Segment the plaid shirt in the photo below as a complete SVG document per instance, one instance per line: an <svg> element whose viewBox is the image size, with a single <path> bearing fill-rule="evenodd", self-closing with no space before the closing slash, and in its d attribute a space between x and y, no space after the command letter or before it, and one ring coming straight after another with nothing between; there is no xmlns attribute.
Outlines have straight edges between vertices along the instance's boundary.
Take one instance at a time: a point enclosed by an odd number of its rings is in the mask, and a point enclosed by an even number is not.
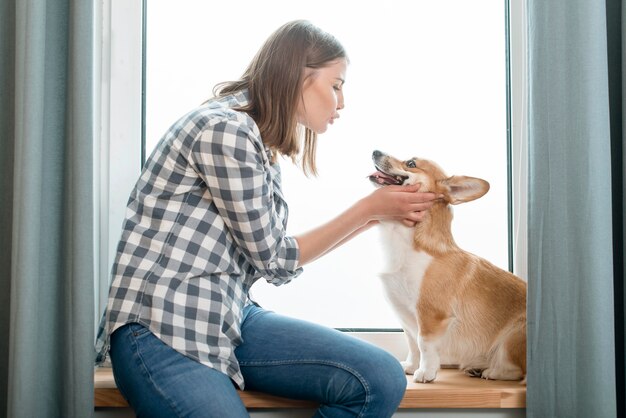
<svg viewBox="0 0 626 418"><path fill-rule="evenodd" d="M129 199L123 230L112 271L112 281L107 308L102 320L96 344L97 362L105 361L110 333L127 323L136 322L145 326L166 344L189 357L229 375L243 389L243 379L233 349L242 342L240 329L243 307L248 301L248 292L253 283L261 277L276 285L287 283L303 270L296 267L299 255L296 239L285 234L288 209L281 192L279 165L271 163L271 154L262 141L257 125L247 114L231 109L247 104L247 94L243 92L211 100L184 116L168 130L150 157Z"/></svg>

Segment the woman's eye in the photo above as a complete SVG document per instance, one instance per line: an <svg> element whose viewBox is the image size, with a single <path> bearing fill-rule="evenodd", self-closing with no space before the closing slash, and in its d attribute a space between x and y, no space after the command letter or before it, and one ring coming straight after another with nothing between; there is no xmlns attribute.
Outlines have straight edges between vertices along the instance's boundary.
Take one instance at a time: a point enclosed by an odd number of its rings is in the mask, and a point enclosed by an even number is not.
<svg viewBox="0 0 626 418"><path fill-rule="evenodd" d="M414 161L413 160L409 160L405 163L408 168L416 168L416 165Z"/></svg>

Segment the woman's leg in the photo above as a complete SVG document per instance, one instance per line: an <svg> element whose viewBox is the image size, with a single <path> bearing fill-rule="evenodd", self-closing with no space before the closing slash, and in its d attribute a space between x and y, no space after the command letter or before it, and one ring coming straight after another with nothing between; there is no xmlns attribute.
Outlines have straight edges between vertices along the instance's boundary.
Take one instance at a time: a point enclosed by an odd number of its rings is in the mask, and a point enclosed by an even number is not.
<svg viewBox="0 0 626 418"><path fill-rule="evenodd" d="M224 374L208 367L177 352L157 338L146 328L134 322L115 331L111 337L111 348L110 353L115 380L120 390L139 418L172 418L213 417L217 418L232 417L245 417L249 416L230 378Z"/></svg>
<svg viewBox="0 0 626 418"><path fill-rule="evenodd" d="M316 416L329 418L352 417L366 417L381 418L393 416L402 398L406 387L406 377L398 361L385 351L365 342L335 330L307 322L286 317L255 307L248 307L242 327L243 344L235 350L246 384L246 388L291 398L314 400L321 404Z"/></svg>

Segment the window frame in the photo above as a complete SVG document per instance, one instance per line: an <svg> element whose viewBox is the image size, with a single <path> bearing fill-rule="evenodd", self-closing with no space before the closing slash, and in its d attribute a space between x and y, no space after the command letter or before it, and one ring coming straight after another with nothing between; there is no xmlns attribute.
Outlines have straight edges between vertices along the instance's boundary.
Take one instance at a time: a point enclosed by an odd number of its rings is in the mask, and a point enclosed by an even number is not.
<svg viewBox="0 0 626 418"><path fill-rule="evenodd" d="M142 122L142 47L143 39L142 26L143 2L139 0L102 0L96 8L96 43L95 64L97 80L95 84L95 121L100 125L96 128L96 149L100 151L94 176L97 200L95 217L98 221L96 237L97 259L94 299L96 310L95 324L97 329L100 317L106 306L110 279L110 271L120 234L130 188L139 176L142 157L142 143L136 139L141 137ZM111 166L111 161L115 161L115 170Z"/></svg>
<svg viewBox="0 0 626 418"><path fill-rule="evenodd" d="M96 130L96 149L100 150L95 168L97 199L95 219L99 220L95 241L98 251L94 300L96 308L95 328L106 305L112 264L130 189L138 177L144 160L145 128L145 67L143 63L145 55L145 0L102 0L96 9L96 65L97 70L95 119L99 124ZM509 208L509 268L526 280L527 246L526 242L527 166L527 152L526 33L526 0L504 0L507 17L507 112ZM386 349L400 359L405 358L407 350L403 332L393 329L352 330L341 329Z"/></svg>

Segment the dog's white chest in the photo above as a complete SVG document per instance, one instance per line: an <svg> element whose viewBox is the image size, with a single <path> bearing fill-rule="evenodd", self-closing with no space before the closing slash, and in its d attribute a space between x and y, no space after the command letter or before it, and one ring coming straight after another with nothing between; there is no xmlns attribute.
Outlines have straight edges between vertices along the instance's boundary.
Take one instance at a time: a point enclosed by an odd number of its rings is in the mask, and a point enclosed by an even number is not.
<svg viewBox="0 0 626 418"><path fill-rule="evenodd" d="M382 222L380 227L386 259L386 267L380 275L389 300L396 308L403 309L415 310L415 305L419 295L419 290L425 273L432 261L432 255L413 249L413 229L398 223L390 223Z"/></svg>

